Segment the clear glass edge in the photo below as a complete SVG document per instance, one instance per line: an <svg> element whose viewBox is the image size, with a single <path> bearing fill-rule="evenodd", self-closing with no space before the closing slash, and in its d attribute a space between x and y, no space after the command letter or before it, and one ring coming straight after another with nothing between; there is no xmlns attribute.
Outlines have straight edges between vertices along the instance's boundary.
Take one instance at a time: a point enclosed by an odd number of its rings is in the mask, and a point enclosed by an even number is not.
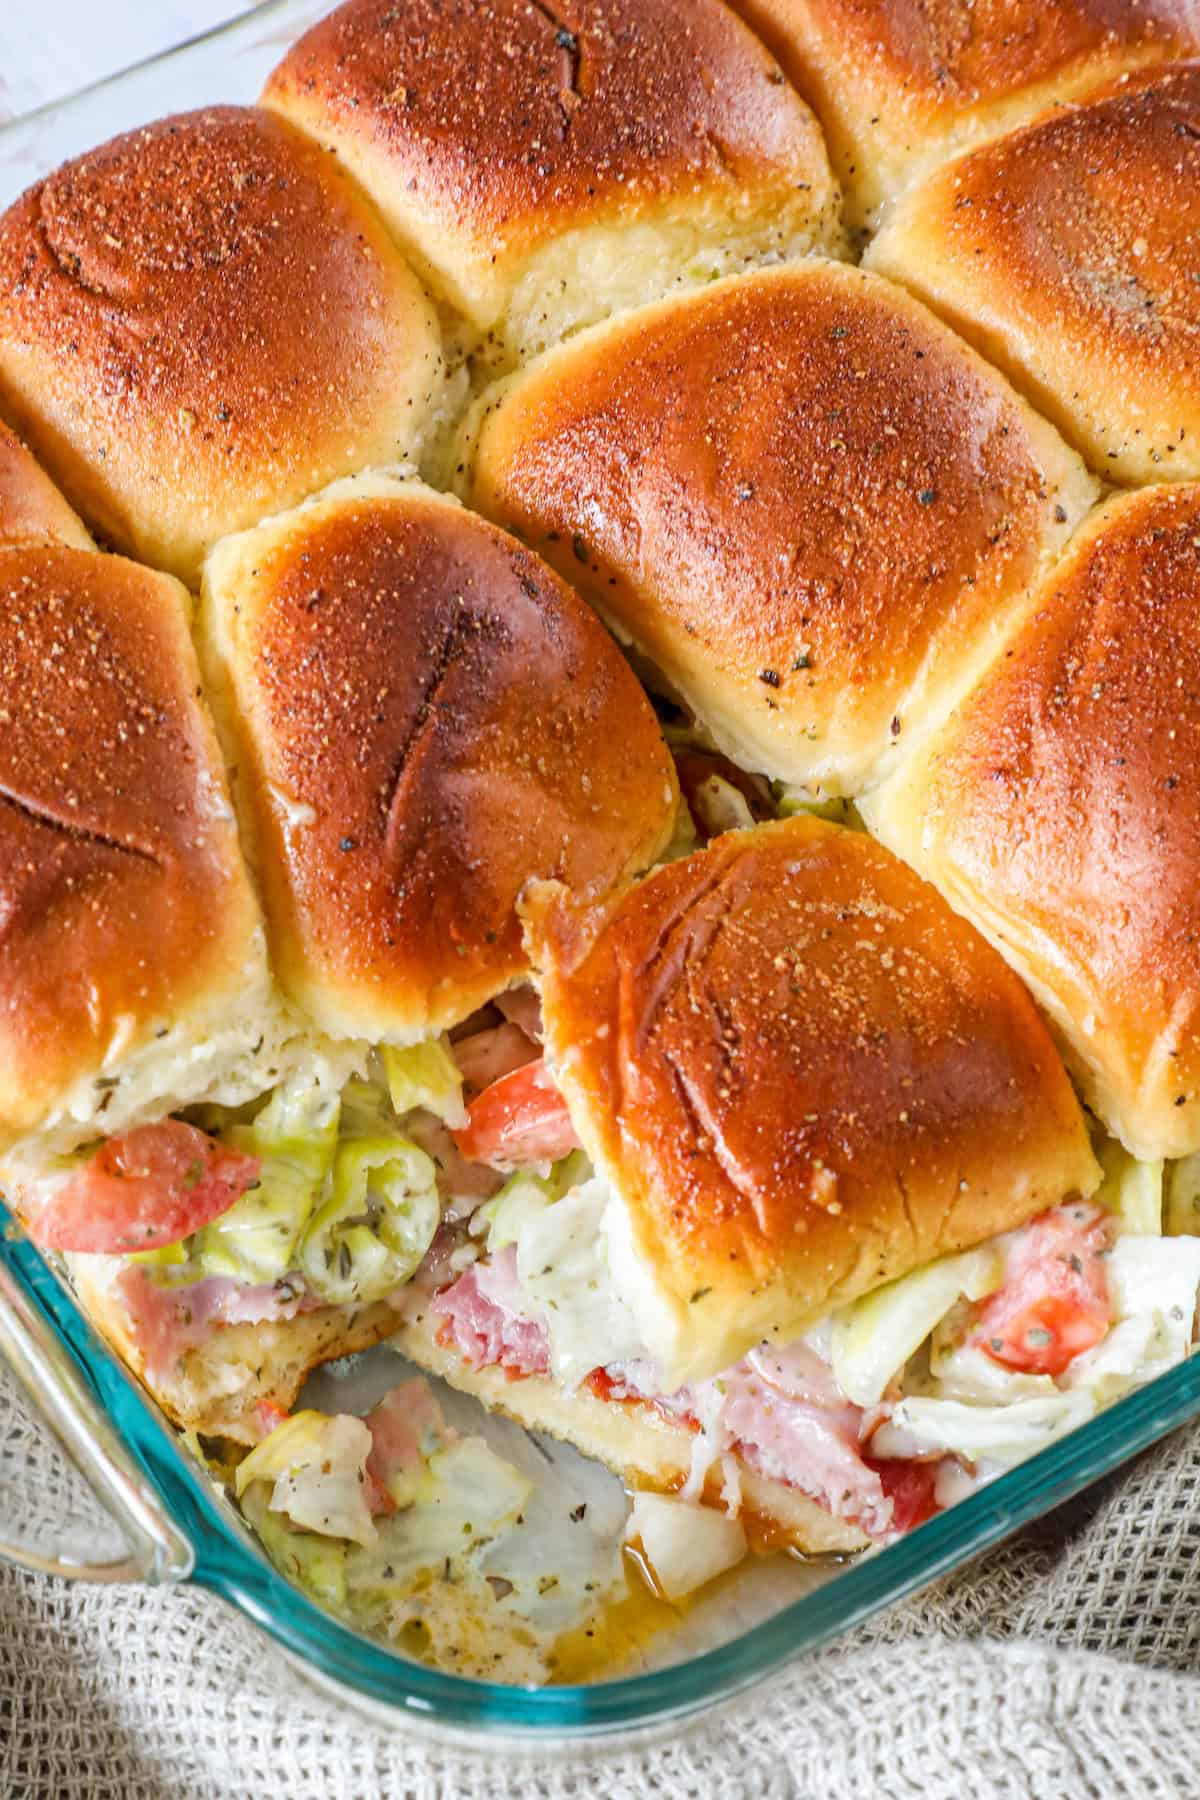
<svg viewBox="0 0 1200 1800"><path fill-rule="evenodd" d="M315 1606L236 1536L218 1512L203 1477L80 1312L63 1284L25 1239L3 1228L9 1216L0 1204L0 1258L55 1332L138 1465L195 1551L194 1582L213 1590L288 1651L313 1664L325 1677L378 1703L461 1730L529 1738L600 1735L669 1721L731 1697L948 1572L1079 1492L1200 1412L1200 1358L1191 1358L895 1544L853 1562L819 1589L725 1645L664 1670L583 1686L518 1689L433 1671L354 1633Z"/></svg>
<svg viewBox="0 0 1200 1800"><path fill-rule="evenodd" d="M602 1736L679 1719L733 1697L948 1573L1073 1497L1200 1413L1200 1358L1195 1355L895 1544L859 1558L819 1589L721 1647L663 1670L589 1685L518 1689L433 1671L353 1632L310 1602L260 1555L244 1546L222 1519L187 1453L154 1413L133 1379L80 1312L65 1285L20 1233L0 1201L0 1259L45 1319L196 1555L191 1581L212 1591L279 1644L337 1684L397 1711L463 1731L530 1739ZM266 0L265 4L59 100L0 124L0 144L46 118L226 37L237 37L308 10L307 0Z"/></svg>

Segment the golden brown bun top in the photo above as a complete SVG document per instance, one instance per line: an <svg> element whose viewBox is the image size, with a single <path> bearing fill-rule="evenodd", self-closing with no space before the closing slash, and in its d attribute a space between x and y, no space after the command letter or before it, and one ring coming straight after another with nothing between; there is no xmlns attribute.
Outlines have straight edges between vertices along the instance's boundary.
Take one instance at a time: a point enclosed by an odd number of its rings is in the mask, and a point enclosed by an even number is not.
<svg viewBox="0 0 1200 1800"><path fill-rule="evenodd" d="M211 728L197 703L198 674L188 635L183 592L173 581L118 559L63 547L0 550L0 1103L0 1143L37 1124L107 1064L177 1026L197 997L233 989L253 961L258 916L246 884Z"/></svg>
<svg viewBox="0 0 1200 1800"><path fill-rule="evenodd" d="M92 548L91 540L79 519L18 437L0 421L0 550L26 544L57 543L80 549Z"/></svg>
<svg viewBox="0 0 1200 1800"><path fill-rule="evenodd" d="M982 938L906 866L863 835L801 817L724 837L604 904L577 909L537 889L530 910L530 948L541 979L548 1050L581 1138L628 1208L632 1246L657 1288L685 1364L723 1368L763 1334L793 1335L827 1311L918 1265L1015 1225L1069 1191L1094 1185L1094 1167L1082 1116L1057 1052L1026 991Z"/></svg>
<svg viewBox="0 0 1200 1800"><path fill-rule="evenodd" d="M1200 7L1192 0L956 0L736 0L736 9L756 28L827 127L837 169L859 205L859 217L898 190L913 171L984 131L1016 125L1042 106L1067 99L1136 65L1200 49Z"/></svg>
<svg viewBox="0 0 1200 1800"><path fill-rule="evenodd" d="M368 204L332 161L285 121L256 109L215 106L130 132L65 165L27 191L0 220L0 387L9 413L67 493L116 545L194 580L205 544L363 463L403 457L417 409L412 391L433 379L439 355L426 302Z"/></svg>
<svg viewBox="0 0 1200 1800"><path fill-rule="evenodd" d="M881 799L881 826L968 914L977 915L1045 997L1072 1048L1092 1101L1108 1125L1145 1156L1176 1156L1200 1147L1200 540L1200 486L1160 488L1112 501L1091 519L1039 596L1036 610L987 680L955 717L904 795Z"/></svg>
<svg viewBox="0 0 1200 1800"><path fill-rule="evenodd" d="M1085 105L1052 114L957 161L905 198L870 253L871 265L905 282L1001 363L1109 479L1136 482L1200 476L1200 192L1200 61L1133 76Z"/></svg>
<svg viewBox="0 0 1200 1800"><path fill-rule="evenodd" d="M370 497L323 500L220 547L206 571L207 630L237 722L238 795L249 802L277 969L283 983L331 1032L406 1039L454 1023L517 978L525 966L514 903L528 879L552 875L591 895L648 864L671 832L677 790L672 763L650 706L617 649L586 606L529 551L456 505L422 488L376 480Z"/></svg>
<svg viewBox="0 0 1200 1800"><path fill-rule="evenodd" d="M298 41L268 82L264 97L322 135L352 133L359 155L374 159L358 169L391 212L421 216L425 259L434 270L472 250L502 263L555 232L615 211L625 217L698 187L741 189L761 179L764 166L810 181L829 179L819 128L756 39L716 0L581 0L565 13L525 0L348 0Z"/></svg>
<svg viewBox="0 0 1200 1800"><path fill-rule="evenodd" d="M616 321L549 354L503 389L479 436L471 500L485 513L519 531L637 644L736 762L774 776L852 793L873 779L957 684L968 661L1090 502L1095 490L1076 458L980 359L897 287L844 265L814 262L725 282Z"/></svg>

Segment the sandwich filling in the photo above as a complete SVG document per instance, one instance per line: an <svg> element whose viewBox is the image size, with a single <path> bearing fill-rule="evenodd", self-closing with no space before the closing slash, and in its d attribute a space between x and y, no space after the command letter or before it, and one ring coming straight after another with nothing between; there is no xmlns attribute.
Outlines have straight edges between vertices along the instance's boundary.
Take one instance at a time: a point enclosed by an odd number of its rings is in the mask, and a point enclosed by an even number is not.
<svg viewBox="0 0 1200 1800"><path fill-rule="evenodd" d="M541 1052L537 996L521 987L447 1039L373 1053L343 1087L291 1079L255 1108L208 1109L109 1141L50 1177L29 1210L49 1244L100 1257L151 1373L164 1374L226 1324L287 1319L327 1305L352 1311L384 1299L409 1322L429 1319L438 1342L466 1367L588 1392L614 1407L648 1410L692 1439L682 1497L739 1511L745 1469L795 1489L876 1542L898 1535L1189 1354L1195 1333L1200 1243L1185 1197L1199 1182L1186 1164L1170 1170L1165 1210L1163 1165L1138 1163L1113 1144L1102 1151L1107 1177L1094 1201L1062 1203L996 1240L928 1265L842 1309L793 1342L764 1341L728 1370L675 1387L649 1349L621 1204L579 1147L564 1103ZM133 1249L143 1218L151 1242Z"/></svg>

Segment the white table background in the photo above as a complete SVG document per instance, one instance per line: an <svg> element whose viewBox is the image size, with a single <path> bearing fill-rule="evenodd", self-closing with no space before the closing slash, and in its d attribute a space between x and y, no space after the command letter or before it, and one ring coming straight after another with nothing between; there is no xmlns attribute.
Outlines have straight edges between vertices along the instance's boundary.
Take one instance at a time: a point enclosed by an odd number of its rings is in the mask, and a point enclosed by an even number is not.
<svg viewBox="0 0 1200 1800"><path fill-rule="evenodd" d="M198 35L252 9L257 0L0 0L0 120L18 117Z"/></svg>
<svg viewBox="0 0 1200 1800"><path fill-rule="evenodd" d="M984 1560L797 1669L723 1718L648 1751L616 1747L602 1759L470 1757L424 1745L402 1729L379 1729L311 1693L260 1635L199 1591L96 1590L21 1575L0 1565L0 1800L181 1800L192 1795L341 1800L410 1795L416 1800L591 1800L808 1800L1032 1800L1184 1800L1200 1790L1200 1428L1192 1427L1116 1483L1045 1520ZM0 0L0 120L20 116L253 9L256 0ZM63 1476L0 1369L0 1494L44 1495Z"/></svg>

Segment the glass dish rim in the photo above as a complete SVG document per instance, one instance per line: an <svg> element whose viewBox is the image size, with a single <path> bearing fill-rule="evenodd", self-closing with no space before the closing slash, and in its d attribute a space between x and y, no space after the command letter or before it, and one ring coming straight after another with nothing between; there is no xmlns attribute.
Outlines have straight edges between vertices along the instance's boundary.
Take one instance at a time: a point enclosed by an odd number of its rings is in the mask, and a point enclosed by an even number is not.
<svg viewBox="0 0 1200 1800"><path fill-rule="evenodd" d="M81 1313L65 1284L20 1234L0 1199L0 1258L78 1372L91 1400L123 1442L170 1518L195 1551L195 1566L185 1578L213 1593L323 1679L404 1720L467 1735L477 1744L509 1738L531 1745L606 1739L620 1732L666 1725L728 1700L985 1551L1094 1483L1200 1412L1200 1354L1189 1358L891 1546L850 1559L833 1579L718 1647L660 1670L582 1685L521 1689L432 1670L362 1636L321 1610L234 1531L215 1505L205 1478L142 1389ZM252 9L0 125L0 156L6 139L227 38L257 33L267 22L311 11L311 0L265 0ZM221 104L223 96L198 94L189 105Z"/></svg>
<svg viewBox="0 0 1200 1800"><path fill-rule="evenodd" d="M409 1660L327 1615L237 1536L215 1506L203 1475L128 1372L83 1316L61 1279L23 1236L0 1202L0 1258L70 1357L86 1387L196 1555L189 1580L213 1592L326 1680L396 1712L479 1737L575 1740L666 1724L730 1698L967 1561L1087 1487L1200 1411L1200 1357L1193 1355L896 1543L849 1560L834 1578L723 1645L662 1669L583 1685L519 1688L446 1673Z"/></svg>

